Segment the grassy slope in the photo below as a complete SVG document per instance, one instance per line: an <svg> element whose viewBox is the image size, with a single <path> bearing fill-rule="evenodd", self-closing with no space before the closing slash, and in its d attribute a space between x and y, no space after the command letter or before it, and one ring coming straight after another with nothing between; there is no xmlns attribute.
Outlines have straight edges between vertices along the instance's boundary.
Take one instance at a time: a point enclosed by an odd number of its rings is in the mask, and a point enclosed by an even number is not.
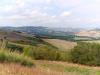
<svg viewBox="0 0 100 75"><path fill-rule="evenodd" d="M74 64L64 62L60 62L52 61L53 62L49 61L37 61L37 65L46 70L46 72L51 73L51 74L54 73L59 73L56 75L100 75L100 68L94 67L85 66ZM57 74L52 74L55 75Z"/></svg>
<svg viewBox="0 0 100 75"><path fill-rule="evenodd" d="M93 67L85 66L74 64L63 62L49 61L35 61L36 67L31 67L31 68L18 65L14 64L7 64L3 63L5 64L0 64L0 75L100 75L100 68L98 67Z"/></svg>

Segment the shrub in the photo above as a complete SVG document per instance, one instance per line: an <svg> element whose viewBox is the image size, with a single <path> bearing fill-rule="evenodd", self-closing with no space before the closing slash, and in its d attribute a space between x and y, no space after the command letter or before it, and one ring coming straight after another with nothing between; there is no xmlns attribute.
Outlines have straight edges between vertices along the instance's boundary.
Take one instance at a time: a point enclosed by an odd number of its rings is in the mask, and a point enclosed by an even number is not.
<svg viewBox="0 0 100 75"><path fill-rule="evenodd" d="M95 43L91 43L79 42L77 46L71 51L71 61L75 63L78 63L88 65L100 66L100 44Z"/></svg>
<svg viewBox="0 0 100 75"><path fill-rule="evenodd" d="M25 47L24 50L24 54L25 56L29 56L33 58L33 59L42 60L40 59L45 60L60 60L65 61L66 59L65 60L66 56L66 52L61 51L57 49L47 45L42 45L44 46L32 47Z"/></svg>

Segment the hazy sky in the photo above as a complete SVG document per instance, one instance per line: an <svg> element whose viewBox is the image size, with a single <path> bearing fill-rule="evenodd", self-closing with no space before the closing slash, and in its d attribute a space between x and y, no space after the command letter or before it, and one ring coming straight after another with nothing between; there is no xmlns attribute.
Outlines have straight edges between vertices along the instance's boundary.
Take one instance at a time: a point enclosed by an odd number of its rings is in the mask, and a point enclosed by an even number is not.
<svg viewBox="0 0 100 75"><path fill-rule="evenodd" d="M100 0L0 0L0 26L30 26L28 25L35 26L42 26L59 27L96 27L96 26L100 27Z"/></svg>

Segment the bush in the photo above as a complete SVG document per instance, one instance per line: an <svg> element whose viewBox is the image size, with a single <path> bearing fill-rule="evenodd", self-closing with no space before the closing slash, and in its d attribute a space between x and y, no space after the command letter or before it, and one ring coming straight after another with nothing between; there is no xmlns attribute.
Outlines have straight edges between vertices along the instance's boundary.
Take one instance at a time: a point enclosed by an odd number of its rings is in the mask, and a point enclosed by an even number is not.
<svg viewBox="0 0 100 75"><path fill-rule="evenodd" d="M32 47L25 47L24 50L24 54L25 56L29 56L33 58L33 59L42 60L59 60L66 61L65 57L66 59L66 52L61 51L57 49L47 45L42 45L44 46Z"/></svg>
<svg viewBox="0 0 100 75"><path fill-rule="evenodd" d="M10 52L6 50L0 50L0 62L12 62L22 64L20 65L30 66L30 67L34 65L32 60L28 58L23 55L18 54L14 52Z"/></svg>
<svg viewBox="0 0 100 75"><path fill-rule="evenodd" d="M75 63L78 63L88 65L100 66L100 44L95 43L91 43L79 42L77 46L71 51L71 61Z"/></svg>

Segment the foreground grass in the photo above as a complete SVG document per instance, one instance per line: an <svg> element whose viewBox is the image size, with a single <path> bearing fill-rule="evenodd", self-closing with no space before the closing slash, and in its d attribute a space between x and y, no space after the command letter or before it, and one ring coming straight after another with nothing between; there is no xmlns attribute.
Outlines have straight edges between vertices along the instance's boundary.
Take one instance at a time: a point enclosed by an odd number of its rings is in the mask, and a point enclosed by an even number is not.
<svg viewBox="0 0 100 75"><path fill-rule="evenodd" d="M26 57L21 54L15 53L17 52L12 52L5 50L0 50L0 61L1 63L5 62L10 63L16 63L26 66L33 66L34 65L32 60L27 57Z"/></svg>
<svg viewBox="0 0 100 75"><path fill-rule="evenodd" d="M36 67L27 67L16 64L12 63L14 64L10 63L0 63L0 75L100 75L100 67L94 67L84 66L76 64L74 64L63 62L49 61L38 60L38 62L36 59L35 63Z"/></svg>
<svg viewBox="0 0 100 75"><path fill-rule="evenodd" d="M46 72L50 73L50 75L53 75L51 74L56 72L57 73L59 73L57 75L100 75L100 68L96 67L82 66L83 65L72 64L64 62L48 61L37 61L36 64L41 68L45 69L46 71ZM55 75L57 74L52 74Z"/></svg>
<svg viewBox="0 0 100 75"><path fill-rule="evenodd" d="M29 67L22 66L17 64L9 64L5 63L7 64L3 63L1 64L0 65L0 75L62 75L64 74L59 74L59 72L56 72L52 71L48 72L48 71L42 68L42 69L38 67L38 66L34 68L34 67L29 68ZM68 74L67 73L67 75L68 75Z"/></svg>

